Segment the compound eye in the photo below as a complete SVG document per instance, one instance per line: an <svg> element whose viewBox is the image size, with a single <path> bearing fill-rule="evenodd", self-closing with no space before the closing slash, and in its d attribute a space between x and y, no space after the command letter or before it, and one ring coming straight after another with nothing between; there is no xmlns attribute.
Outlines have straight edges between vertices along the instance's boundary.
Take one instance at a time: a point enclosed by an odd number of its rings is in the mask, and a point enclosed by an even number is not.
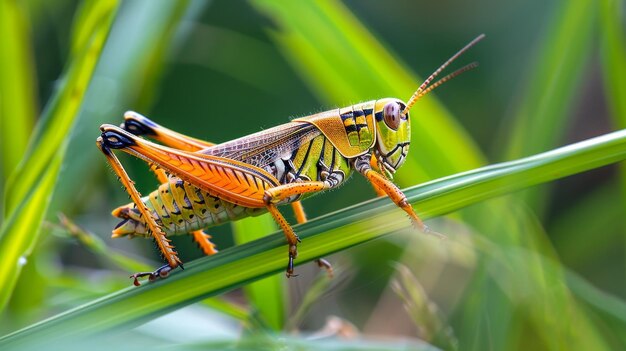
<svg viewBox="0 0 626 351"><path fill-rule="evenodd" d="M401 118L400 114L401 110L401 106L395 102L390 102L385 105L383 112L384 120L386 125L393 130L397 130L400 124Z"/></svg>

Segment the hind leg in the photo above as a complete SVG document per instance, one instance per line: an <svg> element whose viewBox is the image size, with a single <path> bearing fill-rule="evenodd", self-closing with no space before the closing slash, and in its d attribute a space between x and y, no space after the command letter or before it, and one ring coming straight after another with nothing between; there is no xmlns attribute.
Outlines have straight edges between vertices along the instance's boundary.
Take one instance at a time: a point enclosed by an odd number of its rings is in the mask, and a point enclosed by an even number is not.
<svg viewBox="0 0 626 351"><path fill-rule="evenodd" d="M176 251L165 233L157 223L148 209L142 201L141 196L134 186L133 182L128 175L119 160L112 151L112 146L118 141L114 139L111 140L100 137L97 140L97 145L104 155L126 189L132 201L135 203L149 230L163 256L168 263L153 272L142 272L131 275L134 279L134 284L139 286L138 278L148 276L150 280L154 280L160 277L166 277L170 271L179 266L183 269L182 261L180 260Z"/></svg>
<svg viewBox="0 0 626 351"><path fill-rule="evenodd" d="M218 251L215 244L209 240L213 237L202 230L198 230L190 233L193 237L193 240L197 243L199 247L203 252L204 254L208 256L216 254Z"/></svg>

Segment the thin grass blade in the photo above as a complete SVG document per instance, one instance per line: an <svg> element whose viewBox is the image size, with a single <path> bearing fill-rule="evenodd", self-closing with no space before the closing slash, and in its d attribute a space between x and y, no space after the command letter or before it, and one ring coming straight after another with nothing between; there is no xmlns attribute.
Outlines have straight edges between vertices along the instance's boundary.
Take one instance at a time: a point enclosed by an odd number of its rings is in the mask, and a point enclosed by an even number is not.
<svg viewBox="0 0 626 351"><path fill-rule="evenodd" d="M193 23L202 12L206 2L174 1L142 1L124 2L122 11L117 15L115 23L107 40L107 44L102 53L101 64L95 69L94 79L86 96L84 105L77 120L75 129L82 131L72 134L67 156L72 160L64 165L62 175L66 181L59 183L53 199L53 206L67 211L75 206L75 192L89 192L91 184L85 180L96 179L98 174L102 174L105 168L98 150L94 145L94 140L99 134L98 127L104 123L110 123L121 119L123 112L132 109L141 113L149 108L159 87L158 80L161 76L166 59L187 36L186 32L181 29L181 22Z"/></svg>
<svg viewBox="0 0 626 351"><path fill-rule="evenodd" d="M5 259L4 263L0 268L0 283L3 288L0 291L0 310L6 305L16 284L22 268L26 263L35 245L39 228L46 212L41 210L47 208L50 199L50 195L53 191L59 169L63 158L57 156L50 164L47 172L43 173L43 178L35 185L25 201L21 202L19 206L3 224L0 230L0 251Z"/></svg>
<svg viewBox="0 0 626 351"><path fill-rule="evenodd" d="M623 62L626 62L626 34L624 30L626 24L624 21L624 1L604 0L601 3L601 13L600 11L602 37L601 48L601 52L603 63L602 67L603 69L604 85L609 97L609 107L616 124L620 128L626 127L626 91L626 67Z"/></svg>
<svg viewBox="0 0 626 351"><path fill-rule="evenodd" d="M555 9L555 15L548 31L542 38L536 63L528 81L527 86L512 125L506 128L509 132L505 133L509 145L506 151L505 159L514 159L551 149L558 145L567 130L568 118L574 97L584 85L581 80L585 67L593 50L594 29L597 21L597 2L592 0L582 0L580 1L567 1L558 3ZM523 194L531 207L541 213L542 199L544 192L534 189Z"/></svg>
<svg viewBox="0 0 626 351"><path fill-rule="evenodd" d="M119 1L111 0L86 2L84 6L88 6L92 3L98 4L89 12L85 12L86 16L96 18L85 22L94 23L94 28L75 28L74 31L90 30L91 36L82 49L81 52L69 66L61 79L59 87L47 105L30 139L31 143L25 157L8 181L5 199L5 213L9 214L25 196L45 170L50 161L62 148L63 143L67 141L70 129L77 114L110 29Z"/></svg>
<svg viewBox="0 0 626 351"><path fill-rule="evenodd" d="M3 309L11 294L20 271L19 267L27 258L38 238L39 229L54 189L50 184L55 184L67 145L68 133L79 108L112 23L118 5L118 1L98 1L97 11L88 12L87 16L96 16L98 19L93 29L91 40L87 42L80 55L75 58L64 76L61 86L48 105L31 140L30 150L12 176L7 186L5 211L10 219L0 233L0 254L6 261L0 268L0 310Z"/></svg>
<svg viewBox="0 0 626 351"><path fill-rule="evenodd" d="M404 303L405 309L413 321L421 339L447 350L458 350L458 341L454 335L452 328L447 324L442 314L437 305L433 302L417 279L407 267L401 264L396 264L395 268L397 272L396 278L392 282L392 289L397 293Z"/></svg>
<svg viewBox="0 0 626 351"><path fill-rule="evenodd" d="M33 127L38 106L35 94L35 88L36 82L34 74L33 55L30 45L30 29L24 7L15 1L0 1L0 38L4 38L0 42L0 153L2 161L0 165L0 197L4 190L4 183L19 162L27 148L28 139Z"/></svg>

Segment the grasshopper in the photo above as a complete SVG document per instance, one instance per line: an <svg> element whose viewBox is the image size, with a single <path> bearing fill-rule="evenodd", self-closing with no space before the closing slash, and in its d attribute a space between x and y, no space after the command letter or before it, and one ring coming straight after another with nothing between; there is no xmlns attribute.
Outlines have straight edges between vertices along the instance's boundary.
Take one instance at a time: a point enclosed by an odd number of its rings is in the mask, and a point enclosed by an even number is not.
<svg viewBox="0 0 626 351"><path fill-rule="evenodd" d="M406 103L396 98L384 98L294 119L288 123L234 140L216 144L186 136L166 128L134 112L127 112L120 127L104 123L100 128L101 134L96 143L130 195L131 203L117 208L111 213L122 220L112 231L113 237L134 236L152 237L167 263L154 271L133 274L134 284L139 285L138 278L147 277L150 281L167 277L172 270L183 265L168 235L190 234L206 255L216 254L217 250L204 229L230 221L269 212L283 231L288 245L287 277L294 276L294 260L297 256L297 244L301 241L276 206L288 203L292 206L298 223L306 222L306 216L300 201L309 195L338 187L355 171L363 175L372 185L379 196L387 196L408 215L416 228L423 232L429 232L428 228L420 219L402 192L391 180L394 173L406 159L410 143L410 120L409 111L418 100L438 86L461 73L477 66L474 62L432 83L434 78L459 56L485 36L480 35L451 57L423 82ZM158 188L145 197L141 196L115 154L115 148L147 161L161 183ZM331 272L330 263L318 258L317 263ZM153 139L160 143L150 142L141 136Z"/></svg>

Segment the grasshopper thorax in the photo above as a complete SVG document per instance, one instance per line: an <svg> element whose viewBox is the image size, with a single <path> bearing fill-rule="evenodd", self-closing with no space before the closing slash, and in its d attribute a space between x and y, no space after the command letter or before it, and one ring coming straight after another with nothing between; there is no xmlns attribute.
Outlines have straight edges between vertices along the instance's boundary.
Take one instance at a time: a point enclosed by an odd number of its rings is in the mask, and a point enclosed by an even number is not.
<svg viewBox="0 0 626 351"><path fill-rule="evenodd" d="M377 141L374 147L374 154L378 163L378 168L389 175L393 174L405 161L409 148L411 135L410 126L410 119L408 111L403 113L406 106L401 100L394 98L386 98L375 101L375 113L377 137Z"/></svg>

